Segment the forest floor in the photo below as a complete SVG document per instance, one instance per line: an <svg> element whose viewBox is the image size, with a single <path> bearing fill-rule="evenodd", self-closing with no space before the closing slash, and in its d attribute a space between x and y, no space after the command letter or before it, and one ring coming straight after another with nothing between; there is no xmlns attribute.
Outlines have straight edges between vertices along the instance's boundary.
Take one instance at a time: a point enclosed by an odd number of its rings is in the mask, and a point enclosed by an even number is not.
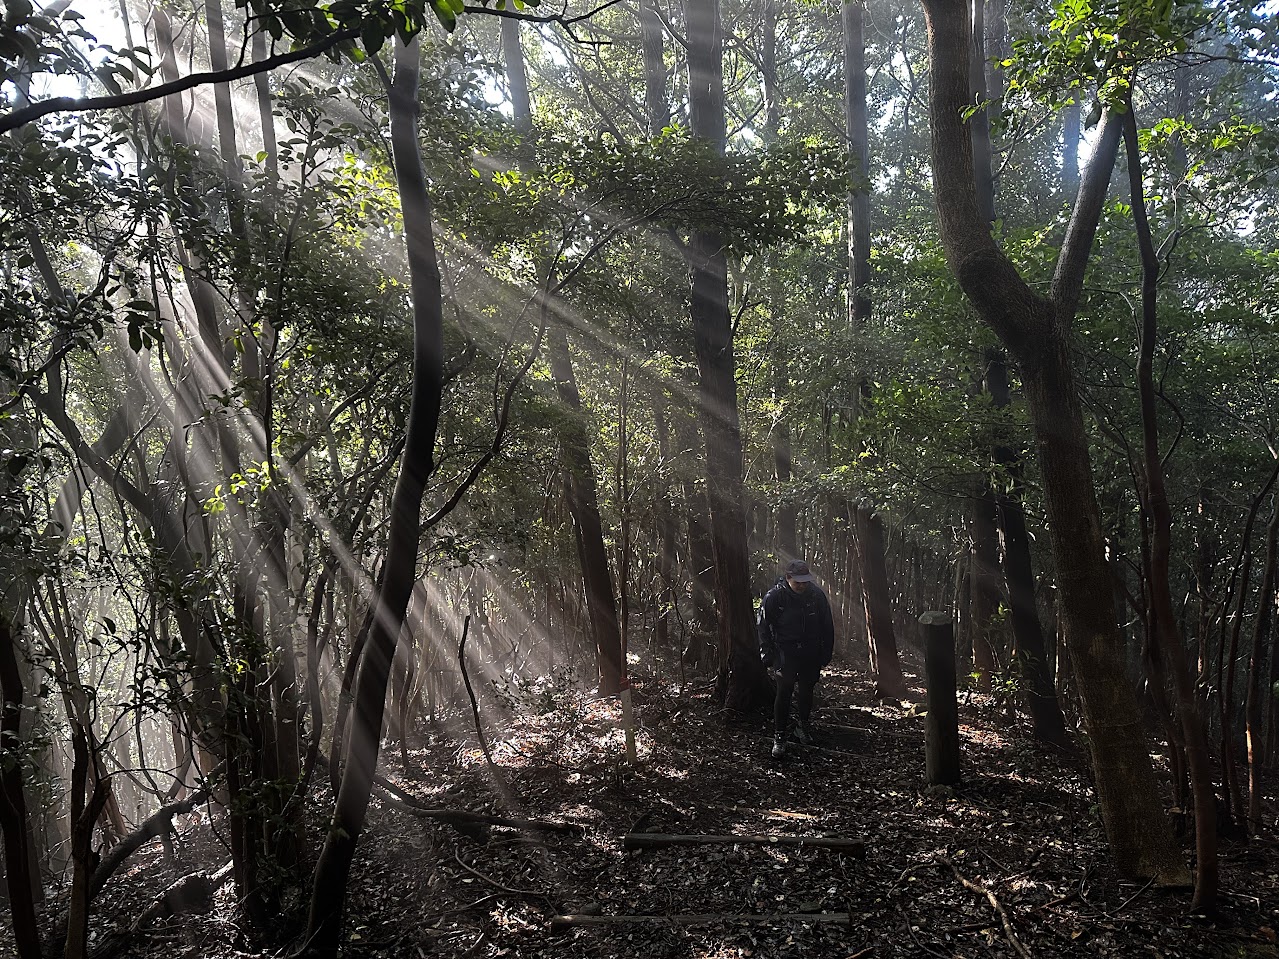
<svg viewBox="0 0 1279 959"><path fill-rule="evenodd" d="M485 842L374 801L351 881L344 955L353 959L449 957L682 957L710 959L1033 956L1279 957L1279 845L1267 839L1222 844L1223 903L1213 920L1188 917L1189 894L1121 881L1109 863L1085 762L1080 757L1043 751L987 697L960 698L965 781L951 796L924 793L923 721L910 706L877 704L865 679L836 667L822 680L814 720L825 749L795 749L779 763L770 759L771 734L765 718L736 719L714 709L708 688L636 679L639 765L624 764L617 702L562 693L528 694L510 725L489 737L511 798L497 803L482 753L460 728L430 733L402 769L398 748L383 751L385 775L427 806L465 808L579 824L582 833L531 836L494 828ZM109 884L96 905L95 940L131 924L145 905L185 870L218 868L228 857L207 822L187 829L176 864L150 847ZM255 949L241 930L228 885L207 916L174 919L138 930L111 951L114 956L196 959L283 956L286 949ZM624 851L622 837L629 832L854 837L866 840L865 858L812 847L737 844ZM601 917L712 915L701 926L650 920L552 930L551 918L567 912ZM839 921L820 920L820 912L848 914ZM1266 809L1274 836L1274 796Z"/></svg>

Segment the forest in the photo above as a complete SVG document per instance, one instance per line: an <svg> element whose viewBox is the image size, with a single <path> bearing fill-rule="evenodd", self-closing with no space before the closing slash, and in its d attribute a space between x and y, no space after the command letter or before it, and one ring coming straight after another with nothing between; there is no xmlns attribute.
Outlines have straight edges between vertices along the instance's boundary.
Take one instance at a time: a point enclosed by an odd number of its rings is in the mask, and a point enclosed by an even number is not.
<svg viewBox="0 0 1279 959"><path fill-rule="evenodd" d="M0 0L0 833L0 956L18 959L492 957L1279 957L1279 6L1268 0L483 0ZM833 657L812 658L815 622L833 638Z"/></svg>

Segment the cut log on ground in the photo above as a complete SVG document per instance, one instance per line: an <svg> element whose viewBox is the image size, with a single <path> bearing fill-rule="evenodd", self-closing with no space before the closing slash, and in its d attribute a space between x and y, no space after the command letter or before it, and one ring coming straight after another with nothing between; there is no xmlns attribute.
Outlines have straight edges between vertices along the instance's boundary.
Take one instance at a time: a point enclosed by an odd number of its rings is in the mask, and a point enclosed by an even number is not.
<svg viewBox="0 0 1279 959"><path fill-rule="evenodd" d="M629 833L624 838L624 848L631 850L646 848L657 848L680 845L709 845L742 844L804 846L829 849L860 858L865 856L865 842L861 839L833 837L818 837L783 835L682 835L642 833Z"/></svg>
<svg viewBox="0 0 1279 959"><path fill-rule="evenodd" d="M708 914L629 915L602 916L598 915L561 915L552 917L550 927L552 932L560 932L574 927L587 926L604 926L634 923L668 924L686 926L698 926L722 924L742 925L747 924L763 924L787 922L814 923L840 923L851 925L850 913L792 913L746 914L714 913Z"/></svg>

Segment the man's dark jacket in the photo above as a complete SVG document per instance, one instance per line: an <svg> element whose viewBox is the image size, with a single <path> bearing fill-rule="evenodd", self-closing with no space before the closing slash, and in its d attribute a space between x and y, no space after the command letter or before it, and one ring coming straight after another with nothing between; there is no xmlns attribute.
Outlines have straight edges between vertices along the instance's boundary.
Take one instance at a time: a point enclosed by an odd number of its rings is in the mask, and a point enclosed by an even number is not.
<svg viewBox="0 0 1279 959"><path fill-rule="evenodd" d="M829 664L833 655L834 629L830 604L824 592L813 582L804 593L793 592L783 577L765 594L758 619L758 633L761 651L766 661L794 660L807 666L822 668Z"/></svg>

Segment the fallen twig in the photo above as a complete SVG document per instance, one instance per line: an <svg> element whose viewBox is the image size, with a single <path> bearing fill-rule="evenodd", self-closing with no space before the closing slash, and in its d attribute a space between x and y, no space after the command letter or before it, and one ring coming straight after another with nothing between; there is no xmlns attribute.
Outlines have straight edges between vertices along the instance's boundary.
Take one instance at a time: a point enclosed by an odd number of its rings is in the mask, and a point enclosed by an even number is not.
<svg viewBox="0 0 1279 959"><path fill-rule="evenodd" d="M1013 930L1010 918L1005 908L991 890L984 886L973 882L964 877L952 860L942 855L937 855L934 861L948 866L962 885L974 892L984 895L1000 917L1005 935L1010 944L1022 959L1032 959L1031 953L1020 941Z"/></svg>
<svg viewBox="0 0 1279 959"><path fill-rule="evenodd" d="M750 924L780 922L835 922L850 924L850 913L784 913L750 914L712 913L708 914L670 914L662 915L642 914L602 916L574 914L554 916L551 920L551 932L557 932L578 926L607 925L633 923L664 923L686 926L697 926L723 923L736 924Z"/></svg>
<svg viewBox="0 0 1279 959"><path fill-rule="evenodd" d="M900 911L908 933L919 949L938 959L949 959L948 955L940 952L924 944L916 934L909 915L903 907Z"/></svg>
<svg viewBox="0 0 1279 959"><path fill-rule="evenodd" d="M547 894L531 890L521 890L507 886L469 865L462 860L459 851L455 849L454 853L455 859L464 869L483 881L507 893L524 897L545 898Z"/></svg>
<svg viewBox="0 0 1279 959"><path fill-rule="evenodd" d="M1126 900L1112 913L1105 913L1108 917L1113 918L1117 917L1119 913L1122 913L1126 907L1134 901L1154 884L1154 879L1152 878L1134 894Z"/></svg>
<svg viewBox="0 0 1279 959"><path fill-rule="evenodd" d="M865 856L865 842L861 839L774 835L676 835L656 833L631 833L624 837L623 844L625 849L658 848L679 845L715 845L738 844L807 846L819 848L826 848L860 857Z"/></svg>

